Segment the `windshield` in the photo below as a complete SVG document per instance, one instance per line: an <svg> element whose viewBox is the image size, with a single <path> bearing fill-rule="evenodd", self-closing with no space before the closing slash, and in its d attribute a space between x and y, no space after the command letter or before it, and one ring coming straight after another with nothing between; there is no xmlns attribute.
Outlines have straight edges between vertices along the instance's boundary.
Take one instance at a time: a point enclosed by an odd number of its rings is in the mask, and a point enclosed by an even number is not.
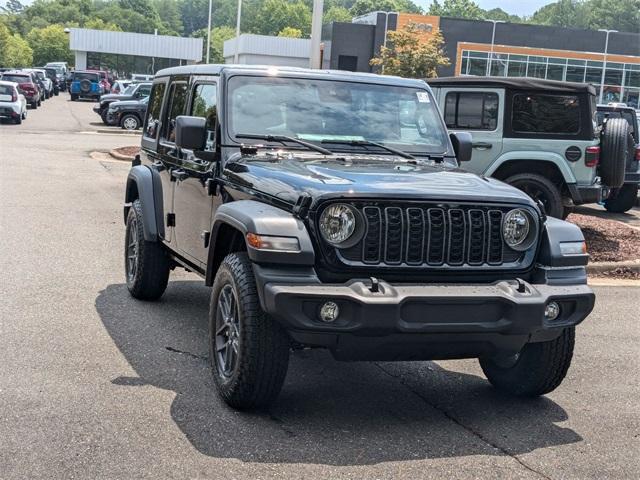
<svg viewBox="0 0 640 480"><path fill-rule="evenodd" d="M75 72L74 75L74 80L89 80L95 82L99 80L98 76L96 73L82 72Z"/></svg>
<svg viewBox="0 0 640 480"><path fill-rule="evenodd" d="M39 71L36 71L34 72L38 78L42 80L45 79L45 76L43 72Z"/></svg>
<svg viewBox="0 0 640 480"><path fill-rule="evenodd" d="M446 132L430 94L425 89L328 80L234 76L229 80L228 133L233 137L239 134L258 135L283 135L314 142L323 142L323 146L332 150L364 149L364 142L375 142L407 152L443 154L446 150ZM386 153L377 148L377 153ZM332 144L332 140L342 143Z"/></svg>
<svg viewBox="0 0 640 480"><path fill-rule="evenodd" d="M133 93L135 89L136 85L130 85L126 87L126 89L121 93L126 94L133 94Z"/></svg>

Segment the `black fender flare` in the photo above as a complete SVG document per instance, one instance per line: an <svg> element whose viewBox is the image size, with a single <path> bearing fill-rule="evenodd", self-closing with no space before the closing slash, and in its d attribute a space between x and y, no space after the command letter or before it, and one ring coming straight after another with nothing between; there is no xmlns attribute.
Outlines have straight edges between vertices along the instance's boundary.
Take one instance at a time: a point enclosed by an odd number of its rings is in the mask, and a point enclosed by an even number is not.
<svg viewBox="0 0 640 480"><path fill-rule="evenodd" d="M162 186L159 174L146 166L139 165L131 168L127 177L124 210L124 222L126 223L129 210L134 200L139 199L142 205L143 213L143 226L144 236L146 241L157 241L164 236L163 210L162 193Z"/></svg>
<svg viewBox="0 0 640 480"><path fill-rule="evenodd" d="M206 281L208 285L212 284L215 273L215 253L222 225L228 225L241 233L250 259L255 263L282 264L304 266L312 266L315 262L315 254L311 238L303 221L296 217L292 213L274 206L252 200L240 200L223 204L217 209L213 219L209 246L206 277ZM297 252L267 251L255 249L246 243L246 233L254 233L260 235L291 237L297 238L301 249Z"/></svg>
<svg viewBox="0 0 640 480"><path fill-rule="evenodd" d="M574 224L552 217L547 217L542 236L542 240L540 250L538 257L538 263L544 266L555 267L571 267L586 266L588 262L589 257L587 253L583 254L566 256L561 254L560 245L563 242L584 242L584 236L580 228Z"/></svg>

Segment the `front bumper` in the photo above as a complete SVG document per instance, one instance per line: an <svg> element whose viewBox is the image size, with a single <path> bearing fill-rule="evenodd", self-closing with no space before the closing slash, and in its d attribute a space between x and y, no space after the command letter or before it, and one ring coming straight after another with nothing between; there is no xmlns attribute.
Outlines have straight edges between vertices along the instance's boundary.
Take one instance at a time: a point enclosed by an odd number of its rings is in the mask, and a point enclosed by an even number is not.
<svg viewBox="0 0 640 480"><path fill-rule="evenodd" d="M101 105L95 105L92 109L93 111L99 115L101 115L102 111L102 109Z"/></svg>
<svg viewBox="0 0 640 480"><path fill-rule="evenodd" d="M307 345L329 347L337 358L379 360L463 358L490 355L498 351L519 351L526 342L550 340L558 336L562 328L576 325L583 321L593 309L595 297L588 285L535 285L523 281L509 280L488 284L430 285L392 285L380 280L378 293L370 291L371 280L356 280L340 285L267 283L262 286L262 301L264 310L283 324L294 340ZM335 322L328 324L319 320L319 308L329 299L339 305L340 313ZM548 322L544 315L545 307L551 300L560 304L561 312L557 319Z"/></svg>

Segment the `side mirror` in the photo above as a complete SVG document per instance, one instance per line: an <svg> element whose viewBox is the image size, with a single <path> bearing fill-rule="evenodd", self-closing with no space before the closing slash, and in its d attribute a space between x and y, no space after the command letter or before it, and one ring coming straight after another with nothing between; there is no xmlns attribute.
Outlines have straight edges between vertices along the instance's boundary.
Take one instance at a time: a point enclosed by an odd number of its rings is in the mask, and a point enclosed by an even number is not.
<svg viewBox="0 0 640 480"><path fill-rule="evenodd" d="M472 156L472 135L467 132L458 132L456 133L450 133L450 139L458 162L460 163L470 161Z"/></svg>
<svg viewBox="0 0 640 480"><path fill-rule="evenodd" d="M205 149L206 143L206 119L201 117L185 116L178 116L176 119L175 135L176 145L180 148L190 150L201 151Z"/></svg>

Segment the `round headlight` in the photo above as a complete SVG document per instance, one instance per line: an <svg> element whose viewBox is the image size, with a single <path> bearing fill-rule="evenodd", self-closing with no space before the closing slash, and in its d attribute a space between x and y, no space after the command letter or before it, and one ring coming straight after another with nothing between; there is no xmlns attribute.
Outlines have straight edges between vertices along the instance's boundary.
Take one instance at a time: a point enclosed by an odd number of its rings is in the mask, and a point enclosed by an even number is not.
<svg viewBox="0 0 640 480"><path fill-rule="evenodd" d="M353 208L345 204L333 204L326 208L322 213L320 217L319 226L320 231L324 239L329 243L335 245L341 244L349 239L354 233L356 229L356 214Z"/></svg>
<svg viewBox="0 0 640 480"><path fill-rule="evenodd" d="M505 216L503 222L503 237L508 246L515 250L522 251L528 249L532 245L535 240L535 224L530 214L526 211L522 209L515 209L508 212Z"/></svg>

